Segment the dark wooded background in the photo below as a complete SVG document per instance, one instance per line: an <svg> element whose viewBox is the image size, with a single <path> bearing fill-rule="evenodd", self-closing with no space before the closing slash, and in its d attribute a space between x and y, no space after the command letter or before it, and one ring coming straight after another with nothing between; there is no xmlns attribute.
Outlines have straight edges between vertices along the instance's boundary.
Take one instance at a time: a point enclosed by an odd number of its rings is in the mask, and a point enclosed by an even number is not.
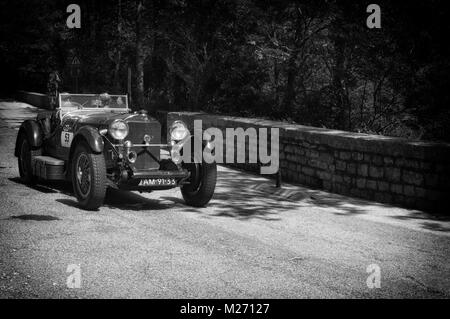
<svg viewBox="0 0 450 319"><path fill-rule="evenodd" d="M19 89L46 92L49 71L58 69L63 79L62 90L75 92L75 78L69 64L75 55L81 62L78 84L80 93L123 93L127 91L127 74L130 67L132 76L132 95L134 108L144 107L150 110L203 110L209 112L280 119L307 125L419 139L450 141L450 106L449 13L444 1L376 1L381 8L382 29L367 29L366 22L368 1L271 1L237 0L193 1L180 0L160 1L153 0L115 1L81 0L75 2L81 7L81 29L68 29L66 25L66 6L75 1L41 0L0 1L0 62L2 82L2 95L8 95Z"/></svg>

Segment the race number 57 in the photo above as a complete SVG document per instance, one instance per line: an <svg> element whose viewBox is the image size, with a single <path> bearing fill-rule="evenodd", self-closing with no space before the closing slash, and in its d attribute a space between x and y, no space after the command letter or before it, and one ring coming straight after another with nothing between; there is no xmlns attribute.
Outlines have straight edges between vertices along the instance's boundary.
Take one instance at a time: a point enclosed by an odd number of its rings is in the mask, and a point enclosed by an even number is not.
<svg viewBox="0 0 450 319"><path fill-rule="evenodd" d="M61 137L61 143L62 147L70 147L73 137L73 133L69 132L62 132Z"/></svg>

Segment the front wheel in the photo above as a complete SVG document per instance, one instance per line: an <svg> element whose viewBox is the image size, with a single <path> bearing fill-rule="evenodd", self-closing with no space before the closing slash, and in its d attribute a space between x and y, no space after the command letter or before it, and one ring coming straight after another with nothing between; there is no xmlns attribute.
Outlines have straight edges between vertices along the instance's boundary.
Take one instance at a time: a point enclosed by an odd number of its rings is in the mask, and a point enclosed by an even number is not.
<svg viewBox="0 0 450 319"><path fill-rule="evenodd" d="M87 210L94 210L102 205L105 197L106 189L106 166L104 156L103 154L95 154L86 143L82 142L77 145L72 160L72 183L75 194L81 207Z"/></svg>
<svg viewBox="0 0 450 319"><path fill-rule="evenodd" d="M181 186L181 193L186 203L191 206L198 207L204 207L211 199L214 193L217 175L217 168L216 163L207 163L203 160L202 163L189 163L183 164L183 167L187 169L190 173L189 183Z"/></svg>

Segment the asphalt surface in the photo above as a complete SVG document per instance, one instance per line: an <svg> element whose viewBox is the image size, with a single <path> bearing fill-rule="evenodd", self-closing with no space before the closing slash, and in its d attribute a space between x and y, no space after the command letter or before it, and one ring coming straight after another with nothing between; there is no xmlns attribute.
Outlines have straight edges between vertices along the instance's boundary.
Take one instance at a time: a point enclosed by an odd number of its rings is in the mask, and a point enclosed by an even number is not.
<svg viewBox="0 0 450 319"><path fill-rule="evenodd" d="M331 194L293 185L284 185L282 190L275 189L271 180L221 166L215 196L207 208L196 209L184 205L179 189L143 194L135 192L109 191L104 205L96 212L79 210L69 183L46 183L31 187L21 183L13 150L18 126L23 119L34 116L37 110L29 105L0 100L0 298L7 298L309 298L448 298L450 294L450 222L447 216L436 216ZM367 267L380 267L380 288L369 288ZM67 286L68 276L73 276L73 265L79 265L80 287Z"/></svg>

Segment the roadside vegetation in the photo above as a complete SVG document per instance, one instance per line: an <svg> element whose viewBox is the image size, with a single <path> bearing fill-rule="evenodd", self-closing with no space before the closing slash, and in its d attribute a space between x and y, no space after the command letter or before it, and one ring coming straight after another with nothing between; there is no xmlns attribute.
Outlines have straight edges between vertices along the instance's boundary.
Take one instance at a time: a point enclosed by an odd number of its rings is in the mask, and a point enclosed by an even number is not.
<svg viewBox="0 0 450 319"><path fill-rule="evenodd" d="M46 92L49 71L58 70L62 78L62 89L71 92L75 90L75 72L70 64L75 55L81 62L78 84L79 92L89 93L98 92L123 93L128 91L128 74L130 69L132 105L153 110L194 110L243 116L256 116L327 128L428 140L450 141L450 65L448 12L445 8L445 1L378 1L381 11L381 29L369 29L366 24L368 3L361 1L278 1L232 0L195 1L177 0L116 0L112 1L84 0L76 1L81 8L81 29L68 29L66 23L68 2L55 0L15 0L2 2L0 6L0 61L6 90L22 89Z"/></svg>

